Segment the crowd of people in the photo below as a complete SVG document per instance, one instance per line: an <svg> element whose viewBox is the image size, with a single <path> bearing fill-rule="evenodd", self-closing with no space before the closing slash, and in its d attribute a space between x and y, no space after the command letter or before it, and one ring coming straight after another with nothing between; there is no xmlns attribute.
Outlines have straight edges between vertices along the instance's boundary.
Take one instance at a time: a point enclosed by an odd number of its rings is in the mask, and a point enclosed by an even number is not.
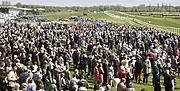
<svg viewBox="0 0 180 91"><path fill-rule="evenodd" d="M172 91L176 86L176 76L179 76L180 70L180 35L171 33L168 33L147 27L139 27L127 25L123 25L92 19L88 19L80 19L73 24L67 24L53 23L43 24L39 23L33 25L30 23L23 24L15 23L2 24L0 28L0 87L0 91L67 91L87 91L89 86L90 80L93 80L94 86L94 91L110 91L114 85L116 91L136 91L133 87L133 81L140 84L143 83L148 83L149 75L153 76L152 83L155 91L161 91L161 82L160 77L163 76L164 80L165 91ZM145 87L142 91L146 91Z"/></svg>

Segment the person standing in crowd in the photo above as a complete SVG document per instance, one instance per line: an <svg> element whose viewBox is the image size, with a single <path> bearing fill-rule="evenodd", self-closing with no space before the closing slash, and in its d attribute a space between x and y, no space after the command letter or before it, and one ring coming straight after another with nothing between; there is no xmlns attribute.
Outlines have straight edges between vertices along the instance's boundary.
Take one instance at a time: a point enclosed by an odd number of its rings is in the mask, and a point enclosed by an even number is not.
<svg viewBox="0 0 180 91"><path fill-rule="evenodd" d="M131 77L129 73L127 73L126 76L126 87L128 87L128 86L131 82Z"/></svg>
<svg viewBox="0 0 180 91"><path fill-rule="evenodd" d="M79 87L78 86L78 91L87 91L88 86L88 82L84 79L85 77L81 75L80 78L79 82L77 83Z"/></svg>
<svg viewBox="0 0 180 91"><path fill-rule="evenodd" d="M56 84L56 80L54 79L53 78L53 82L48 84L48 91L58 91L57 88Z"/></svg>
<svg viewBox="0 0 180 91"><path fill-rule="evenodd" d="M178 60L178 76L180 76L180 57Z"/></svg>
<svg viewBox="0 0 180 91"><path fill-rule="evenodd" d="M148 83L148 79L149 75L151 72L151 65L148 55L147 58L143 63L143 72L144 76L143 79L143 83Z"/></svg>
<svg viewBox="0 0 180 91"><path fill-rule="evenodd" d="M21 91L26 91L27 89L27 84L25 83L23 83L21 87Z"/></svg>
<svg viewBox="0 0 180 91"><path fill-rule="evenodd" d="M120 80L122 81L119 83L118 83L117 87L117 91L125 91L126 86L125 83L125 79L124 78Z"/></svg>
<svg viewBox="0 0 180 91"><path fill-rule="evenodd" d="M104 78L103 80L104 76L103 78L104 74L104 71L102 67L102 63L101 62L98 66L99 78L99 86L100 88L103 84Z"/></svg>
<svg viewBox="0 0 180 91"><path fill-rule="evenodd" d="M18 83L20 84L20 88L21 87L23 83L26 83L28 76L28 70L25 66L23 69L23 71L20 75L18 81Z"/></svg>
<svg viewBox="0 0 180 91"><path fill-rule="evenodd" d="M158 69L154 69L153 72L153 81L154 91L161 91L160 80L160 74Z"/></svg>
<svg viewBox="0 0 180 91"><path fill-rule="evenodd" d="M25 91L37 91L36 89L36 87L37 89L36 84L34 84L32 79L29 79L28 82L27 90Z"/></svg>
<svg viewBox="0 0 180 91"><path fill-rule="evenodd" d="M94 86L94 90L100 89L99 88L99 84L98 86L99 80L99 73L100 75L98 68L98 63L96 62L94 66L94 84L95 82Z"/></svg>
<svg viewBox="0 0 180 91"><path fill-rule="evenodd" d="M3 67L5 67L5 63L4 62L0 62L0 88L1 86L0 91L5 91L7 87L6 74L5 68Z"/></svg>
<svg viewBox="0 0 180 91"><path fill-rule="evenodd" d="M13 91L14 86L15 87L17 79L17 76L14 70L12 69L10 69L7 75L8 85L8 91Z"/></svg>
<svg viewBox="0 0 180 91"><path fill-rule="evenodd" d="M132 83L129 83L129 84L125 89L124 91L135 91L135 88L133 88Z"/></svg>
<svg viewBox="0 0 180 91"><path fill-rule="evenodd" d="M106 59L103 64L104 75L103 78L104 76L103 80L103 84L105 87L108 83L108 72L109 74L108 69L108 61Z"/></svg>
<svg viewBox="0 0 180 91"><path fill-rule="evenodd" d="M142 74L142 67L143 69L142 65L143 66L141 61L139 57L138 56L135 64L135 76L136 82L140 83Z"/></svg>
<svg viewBox="0 0 180 91"><path fill-rule="evenodd" d="M120 79L125 78L126 72L125 68L121 63L118 69L117 75L118 75Z"/></svg>
<svg viewBox="0 0 180 91"><path fill-rule="evenodd" d="M92 55L90 55L87 60L88 60L88 71L87 78L90 74L92 78L93 76L93 67L94 65Z"/></svg>
<svg viewBox="0 0 180 91"><path fill-rule="evenodd" d="M77 49L73 54L73 59L74 65L74 69L79 69L80 57L80 55Z"/></svg>
<svg viewBox="0 0 180 91"><path fill-rule="evenodd" d="M167 70L166 68L166 71L164 75L164 81L165 91L172 91L173 85L172 80L171 71L169 67Z"/></svg>

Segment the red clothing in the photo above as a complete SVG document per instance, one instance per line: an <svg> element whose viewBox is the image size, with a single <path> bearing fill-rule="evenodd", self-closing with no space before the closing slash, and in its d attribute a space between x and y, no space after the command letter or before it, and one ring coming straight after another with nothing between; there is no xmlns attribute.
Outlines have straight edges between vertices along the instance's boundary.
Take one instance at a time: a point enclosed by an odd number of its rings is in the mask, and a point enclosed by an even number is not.
<svg viewBox="0 0 180 91"><path fill-rule="evenodd" d="M149 56L149 58L153 58L154 57L154 53L152 51L148 54Z"/></svg>
<svg viewBox="0 0 180 91"><path fill-rule="evenodd" d="M126 70L125 70L124 66L120 66L118 69L118 74L120 79L125 78L126 74Z"/></svg>
<svg viewBox="0 0 180 91"><path fill-rule="evenodd" d="M180 56L180 49L177 49L176 54L178 56Z"/></svg>
<svg viewBox="0 0 180 91"><path fill-rule="evenodd" d="M94 70L94 78L95 80L99 80L99 72L97 67L95 67Z"/></svg>
<svg viewBox="0 0 180 91"><path fill-rule="evenodd" d="M99 74L99 81L103 81L103 72L101 68L98 68Z"/></svg>

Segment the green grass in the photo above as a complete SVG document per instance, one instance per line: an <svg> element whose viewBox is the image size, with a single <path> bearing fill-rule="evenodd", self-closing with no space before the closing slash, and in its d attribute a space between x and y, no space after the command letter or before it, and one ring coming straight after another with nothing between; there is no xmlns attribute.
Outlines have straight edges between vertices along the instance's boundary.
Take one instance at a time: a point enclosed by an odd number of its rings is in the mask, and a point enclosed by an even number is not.
<svg viewBox="0 0 180 91"><path fill-rule="evenodd" d="M83 13L75 12L51 12L47 13L44 13L41 15L51 20L55 20L65 18L69 18L71 16L82 16Z"/></svg>
<svg viewBox="0 0 180 91"><path fill-rule="evenodd" d="M123 14L113 11L109 12L111 13L119 16L126 17L130 17L130 16Z"/></svg>
<svg viewBox="0 0 180 91"><path fill-rule="evenodd" d="M90 12L92 13L87 13L87 16L83 16L83 12L51 12L47 13L44 13L41 15L47 18L54 21L55 20L65 18L69 18L71 16L79 16L85 18L92 18L102 20L106 20L107 21L116 23L121 24L125 24L126 22L118 20L119 19L113 18L107 15L102 12L96 13L94 13Z"/></svg>
<svg viewBox="0 0 180 91"><path fill-rule="evenodd" d="M134 13L132 14L136 17L134 17L127 15L121 14L117 12L110 12L113 14L120 16L134 18L138 19L147 23L149 23L150 20L151 22L151 24L163 26L168 27L180 28L180 20L178 19L176 19L165 17L166 18L162 17L154 17L141 15L135 14ZM178 18L177 16L176 18Z"/></svg>
<svg viewBox="0 0 180 91"><path fill-rule="evenodd" d="M123 21L118 20L115 18L113 18L101 12L99 13L89 13L87 17L86 15L87 18L92 18L97 19L104 20L112 22L121 24L125 24L125 22Z"/></svg>

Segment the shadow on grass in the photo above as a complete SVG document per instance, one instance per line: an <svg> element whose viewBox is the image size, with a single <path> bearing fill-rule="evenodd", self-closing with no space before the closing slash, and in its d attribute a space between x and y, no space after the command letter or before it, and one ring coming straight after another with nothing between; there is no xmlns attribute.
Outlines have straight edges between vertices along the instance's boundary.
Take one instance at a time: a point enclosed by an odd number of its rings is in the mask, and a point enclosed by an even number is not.
<svg viewBox="0 0 180 91"><path fill-rule="evenodd" d="M146 83L139 83L133 82L133 84L141 86L153 86L150 82Z"/></svg>
<svg viewBox="0 0 180 91"><path fill-rule="evenodd" d="M179 89L180 89L180 88L175 88L176 90Z"/></svg>
<svg viewBox="0 0 180 91"><path fill-rule="evenodd" d="M152 84L148 83L147 84L145 83L139 85L143 85L148 86L154 86Z"/></svg>
<svg viewBox="0 0 180 91"><path fill-rule="evenodd" d="M161 79L160 84L164 84L164 81L162 80ZM152 83L152 81L148 81L148 83Z"/></svg>
<svg viewBox="0 0 180 91"><path fill-rule="evenodd" d="M74 68L71 68L68 70L73 71L74 71Z"/></svg>
<svg viewBox="0 0 180 91"><path fill-rule="evenodd" d="M88 83L94 83L94 81L92 80L88 80Z"/></svg>
<svg viewBox="0 0 180 91"><path fill-rule="evenodd" d="M92 87L88 87L88 89L95 89Z"/></svg>

